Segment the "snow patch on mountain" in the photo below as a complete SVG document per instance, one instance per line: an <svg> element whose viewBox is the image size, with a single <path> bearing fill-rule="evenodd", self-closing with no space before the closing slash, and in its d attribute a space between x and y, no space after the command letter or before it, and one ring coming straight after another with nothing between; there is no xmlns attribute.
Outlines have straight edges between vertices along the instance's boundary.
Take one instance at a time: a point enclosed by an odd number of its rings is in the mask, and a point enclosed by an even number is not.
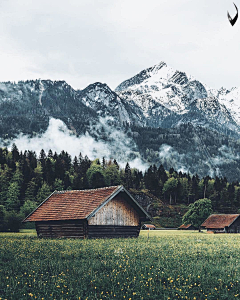
<svg viewBox="0 0 240 300"><path fill-rule="evenodd" d="M226 107L231 114L234 119L239 126L240 126L240 87L238 88L233 88L230 90L229 90L222 88L218 91L218 98L220 102L221 103Z"/></svg>

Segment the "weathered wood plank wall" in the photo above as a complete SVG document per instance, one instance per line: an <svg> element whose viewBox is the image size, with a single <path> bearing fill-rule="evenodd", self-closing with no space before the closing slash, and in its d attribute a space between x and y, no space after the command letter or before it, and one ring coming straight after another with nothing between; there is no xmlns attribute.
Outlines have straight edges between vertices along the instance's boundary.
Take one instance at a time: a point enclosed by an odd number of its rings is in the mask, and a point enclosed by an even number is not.
<svg viewBox="0 0 240 300"><path fill-rule="evenodd" d="M125 237L123 238L130 237L138 237L140 229L140 226L116 226L106 225L108 226L100 225L89 225L88 228L88 237L91 238L118 238Z"/></svg>
<svg viewBox="0 0 240 300"><path fill-rule="evenodd" d="M62 237L80 238L84 238L86 234L86 221L80 220L76 220L72 221L53 221L37 222L35 223L36 227L36 230L39 237L59 238Z"/></svg>
<svg viewBox="0 0 240 300"><path fill-rule="evenodd" d="M88 224L91 225L101 225L124 226L139 226L139 215L136 211L121 195L118 195L113 199L96 213L95 216L90 219L89 218Z"/></svg>
<svg viewBox="0 0 240 300"><path fill-rule="evenodd" d="M229 232L232 233L240 233L240 217L237 217L239 218L235 221L233 223L229 228Z"/></svg>

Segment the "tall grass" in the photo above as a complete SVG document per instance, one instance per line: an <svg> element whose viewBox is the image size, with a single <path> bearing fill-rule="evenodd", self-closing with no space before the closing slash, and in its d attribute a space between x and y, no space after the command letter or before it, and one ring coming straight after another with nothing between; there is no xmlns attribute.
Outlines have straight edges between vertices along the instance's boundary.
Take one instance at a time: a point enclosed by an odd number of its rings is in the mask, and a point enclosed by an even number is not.
<svg viewBox="0 0 240 300"><path fill-rule="evenodd" d="M239 255L240 235L210 235L202 233L167 231L150 231L148 240L147 232L142 232L138 239L114 239L84 240L62 239L38 239L34 233L6 234L0 234L0 299L7 299L129 299L215 299L240 299L240 259Z"/></svg>

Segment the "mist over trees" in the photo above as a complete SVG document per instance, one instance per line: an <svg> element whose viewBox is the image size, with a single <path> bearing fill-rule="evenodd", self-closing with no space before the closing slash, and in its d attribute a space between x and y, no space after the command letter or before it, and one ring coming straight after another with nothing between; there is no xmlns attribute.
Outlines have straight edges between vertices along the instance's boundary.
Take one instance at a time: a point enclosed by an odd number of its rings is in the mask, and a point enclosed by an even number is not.
<svg viewBox="0 0 240 300"><path fill-rule="evenodd" d="M128 189L135 191L146 190L167 204L174 205L184 204L188 205L199 199L206 198L210 199L212 203L213 211L223 213L237 213L240 209L240 186L238 181L232 182L228 182L226 178L222 178L218 177L212 178L208 176L201 178L196 174L192 176L186 173L178 172L171 167L167 172L162 165L152 165L144 172L130 166L127 161L125 168L121 168L115 159L107 160L103 158L92 161L86 156L84 158L81 153L73 158L64 150L60 154L54 153L50 150L47 154L43 149L38 156L35 152L30 151L20 152L14 144L10 152L7 148L0 148L0 231L7 227L10 229L11 220L21 220L25 217L55 190L88 189L122 184Z"/></svg>

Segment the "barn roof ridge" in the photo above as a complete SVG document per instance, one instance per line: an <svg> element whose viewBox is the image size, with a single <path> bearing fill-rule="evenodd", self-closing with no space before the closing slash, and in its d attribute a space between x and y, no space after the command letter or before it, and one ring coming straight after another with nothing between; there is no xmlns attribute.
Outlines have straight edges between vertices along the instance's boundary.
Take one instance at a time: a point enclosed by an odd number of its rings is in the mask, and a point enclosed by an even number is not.
<svg viewBox="0 0 240 300"><path fill-rule="evenodd" d="M219 213L215 213L217 214L212 214L208 217L215 215L240 215L240 214L231 214Z"/></svg>
<svg viewBox="0 0 240 300"><path fill-rule="evenodd" d="M102 189L107 189L115 187L118 188L118 187L122 187L124 185L116 185L116 186L100 187L101 188L90 189L74 190L67 190L55 191L56 194L61 194L69 192L81 192L96 191Z"/></svg>

